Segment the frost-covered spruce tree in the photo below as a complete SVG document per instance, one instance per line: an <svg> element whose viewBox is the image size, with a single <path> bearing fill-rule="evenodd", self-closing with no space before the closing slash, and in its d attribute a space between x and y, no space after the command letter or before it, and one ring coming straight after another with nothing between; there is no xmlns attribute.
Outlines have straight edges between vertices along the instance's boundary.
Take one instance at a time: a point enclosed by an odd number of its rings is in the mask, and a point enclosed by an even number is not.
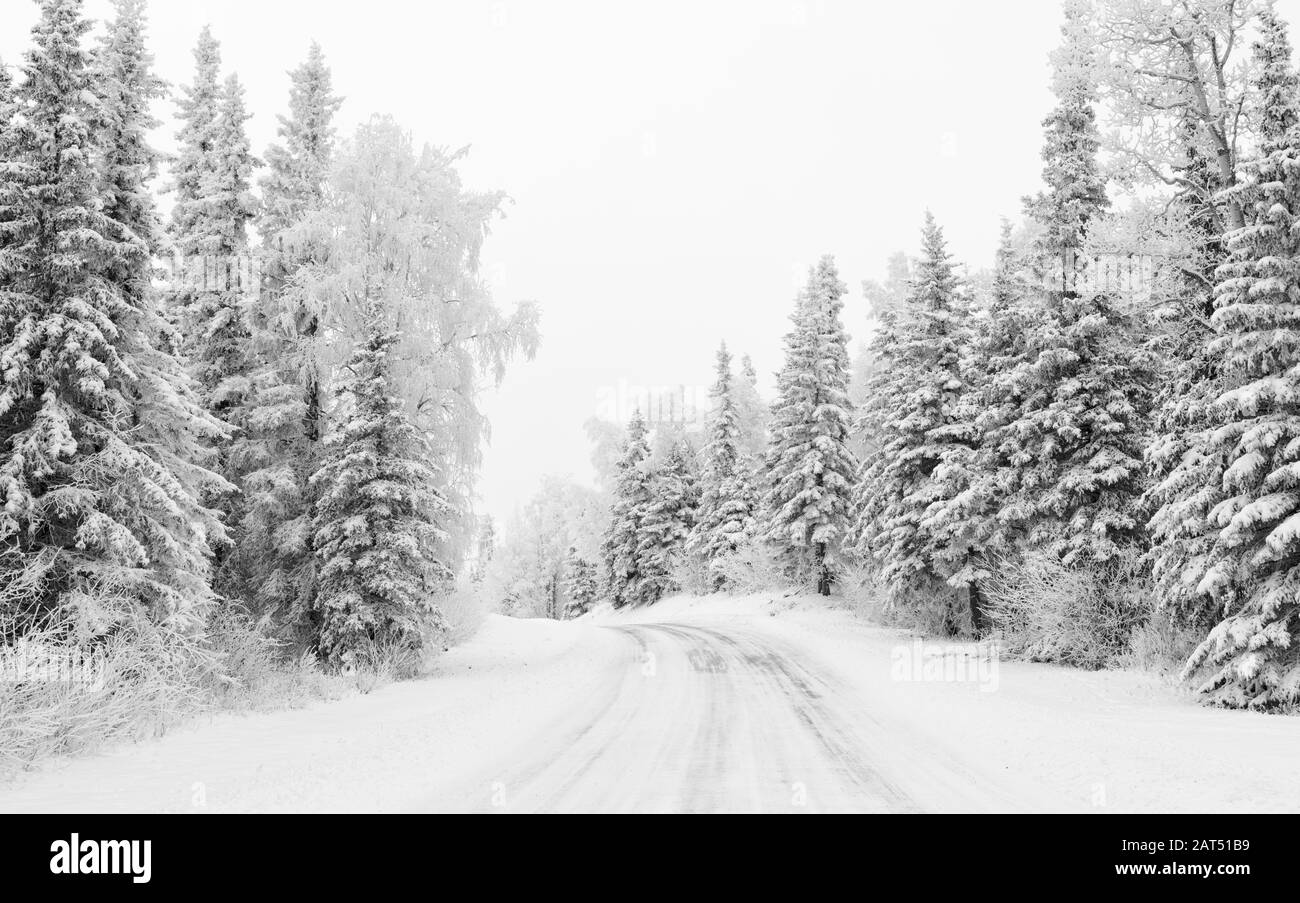
<svg viewBox="0 0 1300 903"><path fill-rule="evenodd" d="M602 546L602 554L609 596L615 608L639 601L638 593L644 571L640 553L641 524L652 498L651 493L650 451L645 420L638 409L629 423L623 453L618 463L611 518Z"/></svg>
<svg viewBox="0 0 1300 903"><path fill-rule="evenodd" d="M993 275L983 310L972 309L962 390L952 420L966 430L966 448L955 448L935 475L943 483L941 504L927 514L926 528L943 552L939 557L955 570L948 582L967 597L968 627L978 634L985 627L981 602L985 577L991 576L992 562L1015 553L1020 535L1001 518L1005 497L1002 479L1012 471L1014 445L1003 442L1000 431L1020 416L1022 369L1031 358L1029 340L1042 328L1043 310L1039 296L1030 290L1023 253L1015 246L1011 224L1004 220Z"/></svg>
<svg viewBox="0 0 1300 903"><path fill-rule="evenodd" d="M241 471L231 456L230 442L241 433L244 401L250 390L255 357L245 313L247 287L239 284L239 274L247 271L250 258L247 230L256 208L251 189L251 173L257 162L249 151L243 89L233 74L218 88L219 48L205 28L197 49L195 81L181 104L180 150L175 180L177 198L172 225L173 246L184 257L185 279L169 298L169 316L180 333L179 350L185 360L204 408L228 427L225 438L215 445L217 471L234 486L239 486ZM219 548L218 587L226 593L237 594L245 590L227 546ZM208 501L220 507L228 525L237 525L242 517L242 496L234 492Z"/></svg>
<svg viewBox="0 0 1300 903"><path fill-rule="evenodd" d="M10 123L13 115L14 89L12 74L2 58L0 58L0 150L5 148L9 139Z"/></svg>
<svg viewBox="0 0 1300 903"><path fill-rule="evenodd" d="M571 547L565 565L565 580L564 591L567 599L566 617L570 619L580 617L590 611L598 599L599 591L596 568L593 564L581 555L576 547Z"/></svg>
<svg viewBox="0 0 1300 903"><path fill-rule="evenodd" d="M1045 132L1043 179L1048 189L1027 201L1027 212L1043 228L1039 243L1046 263L1054 266L1062 255L1079 252L1089 223L1109 205L1105 179L1097 162L1101 143L1095 115L1098 101L1098 69L1091 0L1065 0L1061 44L1051 57L1054 75L1053 89L1058 103L1043 124Z"/></svg>
<svg viewBox="0 0 1300 903"><path fill-rule="evenodd" d="M968 568L972 544L969 517L953 501L968 490L978 435L962 404L969 392L963 358L969 337L968 313L942 232L929 213L923 229L923 246L906 302L889 316L888 328L880 333L872 352L878 363L867 389L872 400L864 426L874 434L868 458L863 462L855 537L861 554L874 560L894 605L943 602L953 625L958 589L967 589L979 574Z"/></svg>
<svg viewBox="0 0 1300 903"><path fill-rule="evenodd" d="M131 310L119 328L123 345L133 363L136 382L130 394L134 401L133 435L142 449L172 476L172 516L168 531L157 536L150 556L151 568L196 601L206 599L211 546L225 538L227 529L201 500L233 489L210 468L216 463L210 448L224 437L225 428L204 410L183 364L173 355L167 336L169 327L153 284L153 259L165 241L152 187L158 171L159 155L148 143L148 133L159 125L151 112L152 102L165 94L165 83L153 72L153 56L146 48L147 24L145 0L115 0L115 17L108 22L94 61L94 81L101 103L97 132L97 164L105 213L142 242L142 252L106 265L106 275L118 285Z"/></svg>
<svg viewBox="0 0 1300 903"><path fill-rule="evenodd" d="M8 149L12 141L11 124L15 111L15 103L13 77L3 59L0 59L0 161L12 159ZM8 235L2 225L8 215L4 210L0 210L0 255L2 255L8 241Z"/></svg>
<svg viewBox="0 0 1300 903"><path fill-rule="evenodd" d="M255 209L250 185L254 164L244 126L249 117L244 107L243 90L234 76L220 83L220 45L205 26L194 52L196 66L193 84L184 88L179 110L178 154L172 168L175 200L170 231L174 246L184 261L183 279L171 296L169 315L181 334L180 345L208 410L226 421L248 390L251 345L239 291L228 287L229 276L238 270L238 260L248 254L247 228ZM223 470L229 471L222 448Z"/></svg>
<svg viewBox="0 0 1300 903"><path fill-rule="evenodd" d="M289 74L291 80L289 114L280 116L277 132L280 141L266 153L267 174L262 178L263 204L258 227L267 245L282 245L278 239L287 231L300 224L305 215L320 204L328 177L335 141L334 117L344 101L333 93L332 74L319 44L312 42L306 60ZM310 252L310 248L293 248L300 243L288 237L288 248L278 247L279 252L291 255Z"/></svg>
<svg viewBox="0 0 1300 903"><path fill-rule="evenodd" d="M1002 504L996 518L1019 547L1043 549L1068 565L1110 561L1143 540L1144 519L1136 509L1143 487L1144 422L1149 405L1150 362L1140 343L1138 325L1120 299L1094 292L1081 292L1071 279L1042 287L1043 313L1038 326L1028 335L1024 360L1003 377L1005 393L1019 400L1014 416L987 431L985 443L996 449L1001 465L996 484ZM1054 56L1058 108L1047 121L1044 177L1048 190L1026 203L1040 230L1036 265L1041 275L1070 270L1089 226L1103 211L1107 203L1096 157L1096 67L1088 34L1087 3L1068 4L1064 46Z"/></svg>
<svg viewBox="0 0 1300 903"><path fill-rule="evenodd" d="M650 476L648 502L644 507L638 530L637 556L640 572L636 592L637 602L650 605L678 589L673 576L685 553L687 541L695 522L698 499L695 478L691 469L691 452L685 442L679 442Z"/></svg>
<svg viewBox="0 0 1300 903"><path fill-rule="evenodd" d="M220 537L220 525L196 498L200 487L215 478L194 461L193 448L208 425L189 399L175 365L157 345L160 325L149 289L156 218L148 185L157 161L147 142L149 102L159 90L143 45L144 18L139 2L121 0L92 70L82 39L90 27L80 0L44 0L27 59L0 187L0 213L7 245L0 272L3 297L0 351L0 533L6 582L25 567L38 588L34 617L54 609L79 619L88 630L110 630L118 619L142 612L177 629L197 628L212 597L208 584L208 541Z"/></svg>
<svg viewBox="0 0 1300 903"><path fill-rule="evenodd" d="M257 209L250 179L257 162L251 155L245 124L250 117L245 108L244 90L233 73L223 84L219 97L218 114L212 132L209 166L201 175L193 231L179 236L181 246L200 255L215 278L210 288L192 294L185 317L186 351L209 411L224 417L237 410L249 390L252 361L249 331L244 314L244 297L239 288L223 284L240 259L249 257L248 227Z"/></svg>
<svg viewBox="0 0 1300 903"><path fill-rule="evenodd" d="M1255 52L1258 74L1255 87L1261 102L1260 151L1233 192L1245 212L1246 226L1227 235L1228 261L1219 268L1212 350L1220 356L1228 386L1217 402L1218 427L1205 432L1202 454L1211 461L1212 492L1193 492L1190 504L1166 506L1160 517L1178 517L1186 534L1202 528L1213 536L1213 547L1192 550L1161 566L1162 574L1176 563L1197 569L1197 593L1210 597L1222 619L1188 661L1185 676L1208 675L1200 690L1210 702L1234 706L1266 707L1300 702L1300 605L1297 601L1300 573L1300 400L1296 373L1300 360L1300 131L1299 83L1285 26L1272 13L1264 13Z"/></svg>
<svg viewBox="0 0 1300 903"><path fill-rule="evenodd" d="M201 32L194 51L195 71L192 85L181 87L178 116L182 126L177 134L178 150L171 167L175 203L172 213L171 232L182 252L189 254L199 253L205 233L202 227L206 220L203 204L203 182L207 179L215 161L212 151L216 143L216 130L220 92L220 45L206 25Z"/></svg>
<svg viewBox="0 0 1300 903"><path fill-rule="evenodd" d="M819 593L829 596L850 522L856 463L849 446L852 403L848 399L848 338L842 326L841 314L847 287L841 282L832 257L826 256L811 271L808 285L798 299L792 330L785 339L786 360L778 378L778 397L773 407L764 499L763 535L796 579L811 581Z"/></svg>
<svg viewBox="0 0 1300 903"><path fill-rule="evenodd" d="M318 45L313 44L307 61L291 73L290 115L280 117L279 142L267 154L268 172L262 181L264 203L257 225L263 236L263 282L257 302L249 307L249 324L257 360L238 420L243 430L231 446L231 462L241 478L244 501L233 558L246 596L265 609L277 608L299 621L310 609L314 586L315 559L311 538L312 500L307 481L318 464L323 427L322 312L300 293L285 292L285 284L318 254L304 220L322 205L334 144L333 117L341 102L332 92L330 72Z"/></svg>
<svg viewBox="0 0 1300 903"><path fill-rule="evenodd" d="M1177 174L1182 188L1171 207L1183 229L1189 257L1166 305L1157 312L1160 320L1151 344L1162 365L1153 418L1153 437L1147 449L1147 461L1154 478L1144 501L1144 509L1154 512L1149 528L1152 536L1151 560L1162 609L1181 622L1208 629L1218 620L1215 600L1196 590L1216 538L1205 522L1207 514L1224 496L1217 458L1204 453L1213 432L1221 425L1221 413L1214 404L1226 387L1223 376L1223 357L1213 349L1214 273L1225 260L1225 219L1215 199L1222 186L1215 169L1200 149L1199 122L1187 115L1184 119L1185 159Z"/></svg>
<svg viewBox="0 0 1300 903"><path fill-rule="evenodd" d="M714 589L722 588L722 577L713 569L719 559L736 551L752 530L754 494L748 490L749 472L742 466L741 429L739 413L733 397L732 358L724 343L718 352L716 380L711 391L713 405L710 415L710 437L703 454L704 459L699 482L699 503L695 522L687 541L687 551L710 573Z"/></svg>
<svg viewBox="0 0 1300 903"><path fill-rule="evenodd" d="M339 408L327 440L327 457L310 481L318 495L314 518L315 549L319 560L318 589L314 604L319 629L317 645L322 655L335 666L364 661L390 649L419 652L427 631L442 625L435 595L451 576L451 569L437 556L449 507L438 489L438 478L425 437L408 419L404 401L394 393L392 354L400 338L381 304L370 304L366 336L356 344L338 385Z"/></svg>

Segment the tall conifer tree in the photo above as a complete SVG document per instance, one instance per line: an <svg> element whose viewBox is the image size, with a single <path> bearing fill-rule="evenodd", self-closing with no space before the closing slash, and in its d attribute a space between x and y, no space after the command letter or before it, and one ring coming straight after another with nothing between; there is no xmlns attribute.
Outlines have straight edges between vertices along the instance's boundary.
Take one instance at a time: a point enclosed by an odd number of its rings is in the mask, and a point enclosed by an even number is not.
<svg viewBox="0 0 1300 903"><path fill-rule="evenodd" d="M792 330L786 338L786 362L779 376L777 400L773 408L764 511L764 535L796 578L810 580L820 594L829 596L849 526L856 463L849 446L852 405L848 397L848 338L842 326L843 297L847 292L829 255L810 271L809 283L798 299Z"/></svg>

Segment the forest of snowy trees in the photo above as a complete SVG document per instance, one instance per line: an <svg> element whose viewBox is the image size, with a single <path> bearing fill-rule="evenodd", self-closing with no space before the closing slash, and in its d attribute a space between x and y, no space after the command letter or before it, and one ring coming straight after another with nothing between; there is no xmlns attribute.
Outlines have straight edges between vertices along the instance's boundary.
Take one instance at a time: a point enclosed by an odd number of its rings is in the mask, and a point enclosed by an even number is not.
<svg viewBox="0 0 1300 903"><path fill-rule="evenodd" d="M873 310L870 337L851 367L841 301L847 291L830 257L817 262L797 299L770 414L760 421L745 410L732 355L722 346L706 429L698 437L633 416L606 491L609 500L599 549L554 556L556 579L581 586L570 612L590 607L592 568L598 564L603 597L617 607L651 603L672 592L751 591L769 581L809 591L877 594L894 617L938 634L1000 637L1008 649L1038 659L1099 668L1153 648L1178 661L1184 679L1208 702L1235 707L1288 708L1300 701L1300 203L1300 86L1286 27L1265 0L1067 0L1060 47L1052 54L1056 106L1044 123L1042 191L1026 199L1020 222L1004 221L994 266L973 274L951 259L940 223L926 213L917 254L893 257L888 283L863 286ZM763 445L756 450L742 439L757 423Z"/></svg>
<svg viewBox="0 0 1300 903"><path fill-rule="evenodd" d="M480 249L504 196L463 188L455 154L420 146L390 118L372 118L341 140L332 124L340 104L323 51L315 45L294 71L276 142L259 160L250 147L243 87L235 73L223 74L220 43L207 29L198 37L192 80L175 95L178 153L167 159L150 145L155 105L170 95L153 69L144 0L116 0L113 19L96 29L78 0L42 0L25 58L0 69L0 629L6 641L102 653L118 680L114 705L138 688L142 708L176 709L198 688L239 686L252 653L290 662L303 650L340 669L407 668L440 639L439 601L461 570L477 526L468 504L487 429L476 391L537 347L536 311L528 304L506 313L494 306L477 271ZM106 699L90 698L91 733L125 730L139 712L113 715ZM4 703L7 719L67 702L21 687ZM56 749L75 745L62 725L28 726ZM41 738L5 735L5 760ZM164 677L178 684L166 701L157 696ZM168 217L158 208L164 190L174 200Z"/></svg>
<svg viewBox="0 0 1300 903"><path fill-rule="evenodd" d="M973 270L952 259L941 223L919 208L911 251L890 257L887 280L862 286L871 312L855 351L843 308L849 289L831 256L815 261L794 303L773 398L764 401L753 361L725 343L718 348L707 416L698 430L637 412L626 425L592 421L596 486L554 477L504 526L474 511L474 485L489 432L479 393L539 346L537 308L499 309L478 270L482 246L506 198L462 185L458 154L419 144L392 118L371 117L346 136L333 125L342 104L323 50L314 44L291 76L275 143L258 156L248 137L244 89L209 29L198 35L189 82L173 91L154 72L144 0L115 0L111 21L92 23L79 0L42 0L25 57L0 66L0 633L5 645L107 660L111 690L79 695L20 684L0 689L0 766L143 730L218 698L340 674L410 674L445 641L449 608L465 595L512 615L567 619L596 608L650 605L672 594L786 590L879 600L891 619L940 636L995 637L1012 653L1089 668L1163 655L1207 703L1276 710L1300 705L1300 82L1287 29L1267 0L1066 0L1042 152L1041 187L1002 228L993 265ZM177 153L164 155L150 144L157 107L174 106Z"/></svg>

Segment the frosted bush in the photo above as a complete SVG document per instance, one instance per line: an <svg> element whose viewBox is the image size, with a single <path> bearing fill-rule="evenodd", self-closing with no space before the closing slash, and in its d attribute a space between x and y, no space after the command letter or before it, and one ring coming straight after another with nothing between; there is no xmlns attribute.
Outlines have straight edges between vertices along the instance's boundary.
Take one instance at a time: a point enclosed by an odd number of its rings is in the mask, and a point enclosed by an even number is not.
<svg viewBox="0 0 1300 903"><path fill-rule="evenodd" d="M1127 556L1087 568L1066 566L1049 554L1032 554L1018 561L1006 562L987 589L986 612L1007 653L1035 661L1056 662L1094 670L1119 665L1128 651L1133 632L1145 623L1150 613L1151 583L1137 556Z"/></svg>

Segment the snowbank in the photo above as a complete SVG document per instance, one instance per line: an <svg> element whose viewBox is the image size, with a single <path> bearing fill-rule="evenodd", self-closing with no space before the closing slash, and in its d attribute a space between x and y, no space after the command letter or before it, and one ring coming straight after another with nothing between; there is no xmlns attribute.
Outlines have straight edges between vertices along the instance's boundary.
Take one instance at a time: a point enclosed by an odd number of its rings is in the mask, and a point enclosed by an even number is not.
<svg viewBox="0 0 1300 903"><path fill-rule="evenodd" d="M492 615L472 640L441 657L436 674L424 680L389 685L371 694L286 712L251 715L224 715L194 723L158 741L124 747L104 755L53 763L0 788L0 812L383 812L403 810L411 800L477 774L482 767L515 751L519 737L544 730L549 719L591 690L605 666L623 652L620 638L597 627L511 619ZM490 786L466 790L489 798Z"/></svg>

